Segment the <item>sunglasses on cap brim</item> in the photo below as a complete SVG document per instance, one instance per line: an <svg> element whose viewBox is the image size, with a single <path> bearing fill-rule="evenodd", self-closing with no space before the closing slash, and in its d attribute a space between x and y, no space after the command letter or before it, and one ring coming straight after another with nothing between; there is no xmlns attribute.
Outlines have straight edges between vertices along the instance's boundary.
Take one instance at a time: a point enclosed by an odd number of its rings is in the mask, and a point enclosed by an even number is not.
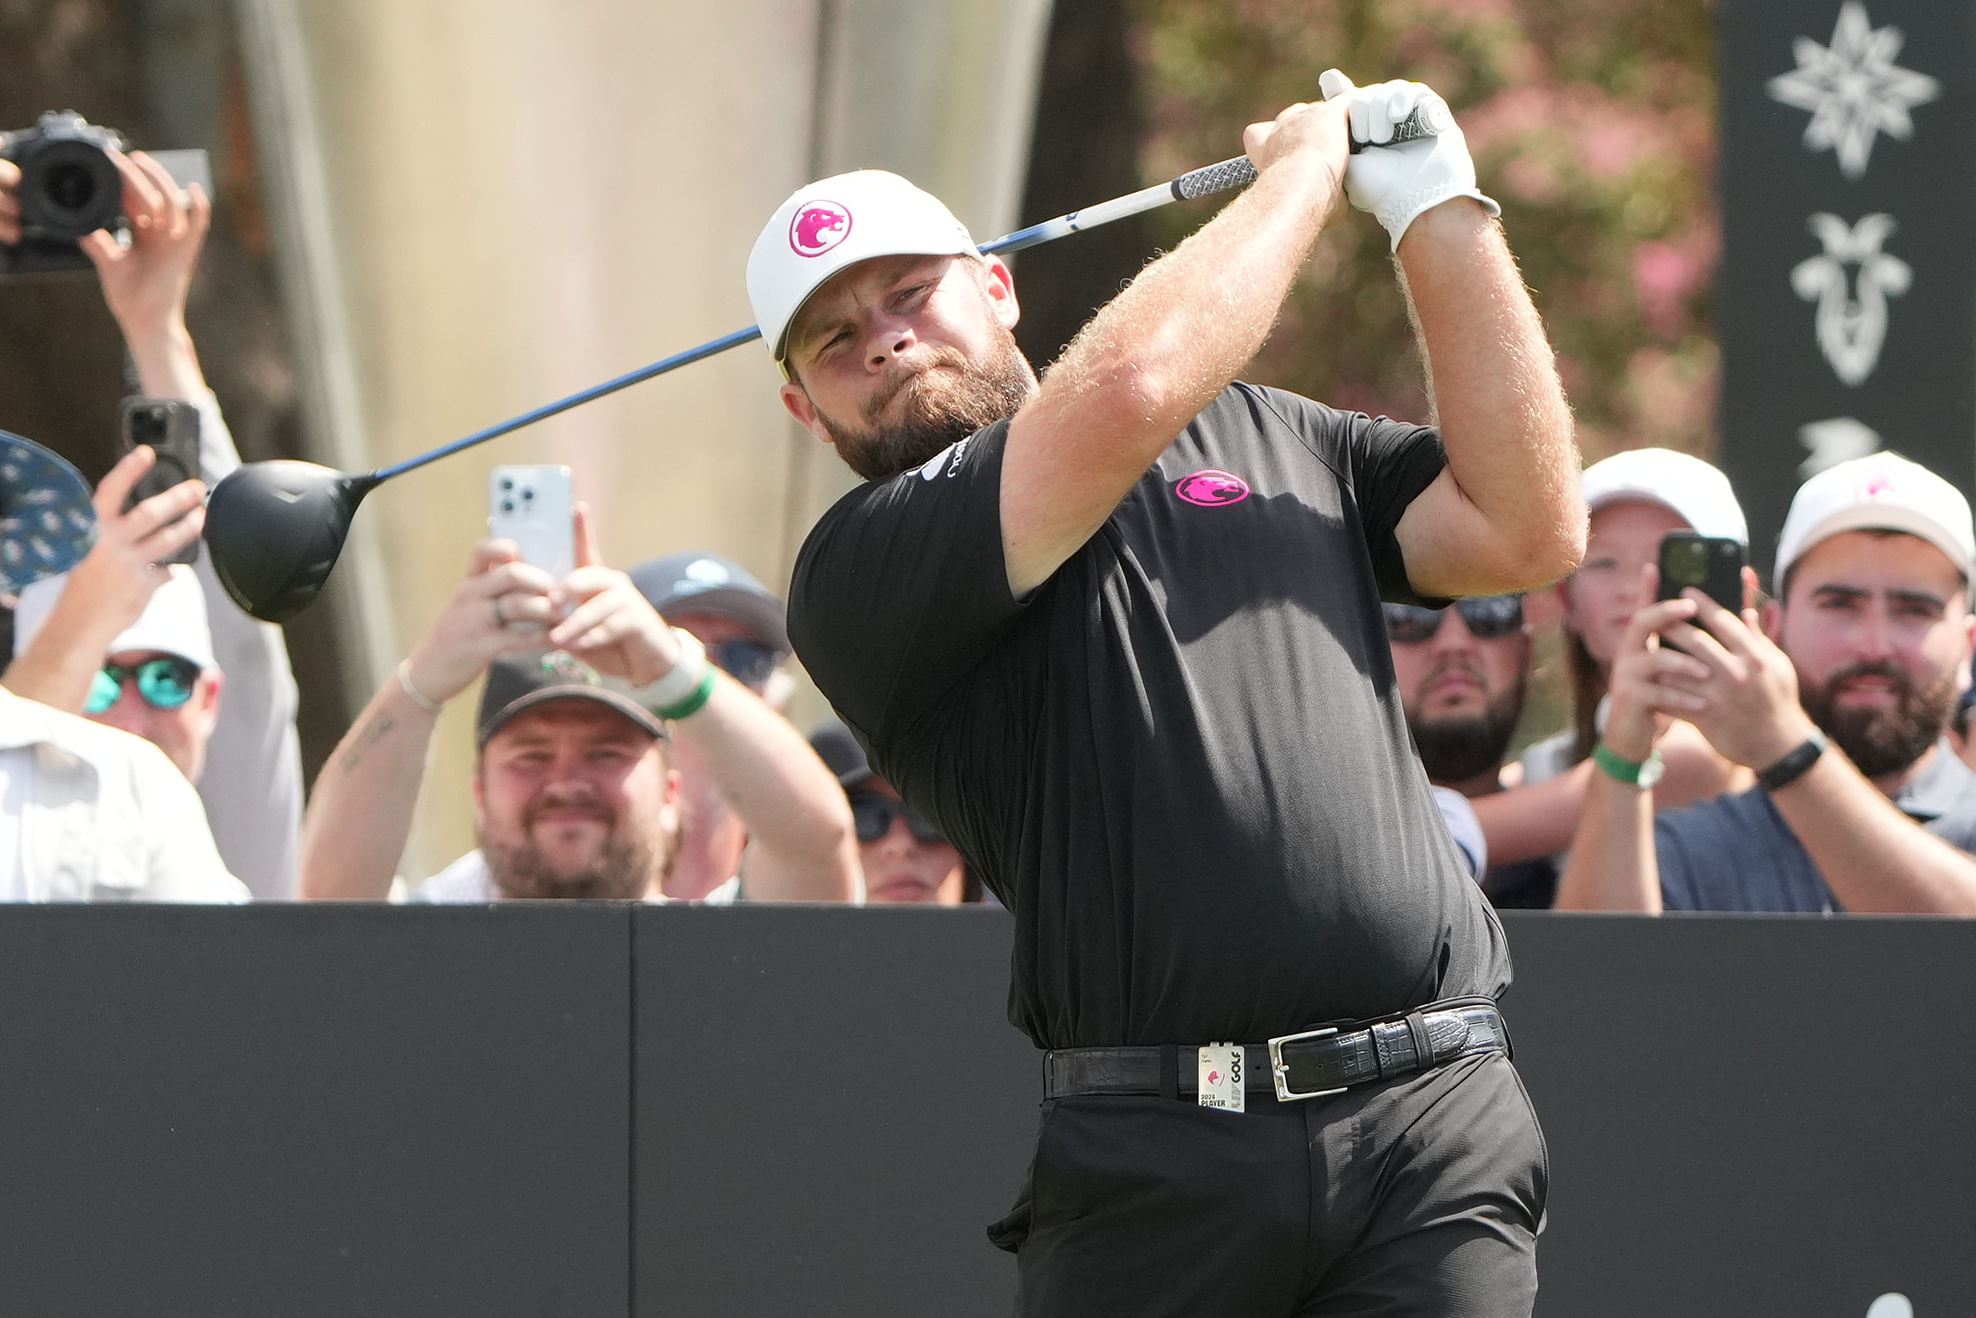
<svg viewBox="0 0 1976 1318"><path fill-rule="evenodd" d="M1451 608L1459 613L1466 628L1477 639L1498 639L1517 633L1524 623L1522 595L1511 594L1458 600ZM1418 643L1432 639L1439 631L1448 609L1431 609L1410 605L1386 603L1382 610L1390 640L1397 643Z"/></svg>

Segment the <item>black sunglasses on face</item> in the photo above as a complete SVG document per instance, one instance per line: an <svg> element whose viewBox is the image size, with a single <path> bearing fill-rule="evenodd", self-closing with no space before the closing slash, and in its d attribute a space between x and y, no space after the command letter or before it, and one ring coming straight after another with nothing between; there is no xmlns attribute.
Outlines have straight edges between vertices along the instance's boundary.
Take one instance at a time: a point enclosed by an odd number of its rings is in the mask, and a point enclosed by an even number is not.
<svg viewBox="0 0 1976 1318"><path fill-rule="evenodd" d="M887 797L866 793L850 796L856 835L861 843L874 843L890 832L895 819L903 818L913 838L923 844L937 844L945 841L944 837L931 822L902 803Z"/></svg>
<svg viewBox="0 0 1976 1318"><path fill-rule="evenodd" d="M741 684L758 692L765 687L781 659L780 651L748 639L734 639L715 643L706 647L709 656L717 666Z"/></svg>
<svg viewBox="0 0 1976 1318"><path fill-rule="evenodd" d="M1454 605L1469 632L1478 640L1503 638L1516 632L1524 623L1522 595L1511 594L1458 600ZM1390 640L1397 643L1416 643L1431 640L1439 631L1447 611L1386 602L1382 609Z"/></svg>

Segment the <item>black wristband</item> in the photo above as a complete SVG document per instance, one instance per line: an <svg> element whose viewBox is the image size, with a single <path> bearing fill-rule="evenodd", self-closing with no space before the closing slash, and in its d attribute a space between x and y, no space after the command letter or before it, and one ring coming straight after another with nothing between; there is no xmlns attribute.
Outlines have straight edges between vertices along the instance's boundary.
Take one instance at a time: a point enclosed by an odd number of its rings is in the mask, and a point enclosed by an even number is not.
<svg viewBox="0 0 1976 1318"><path fill-rule="evenodd" d="M1757 784L1767 792L1774 793L1798 779L1817 761L1830 744L1823 732L1814 728L1807 739L1769 766L1756 773Z"/></svg>

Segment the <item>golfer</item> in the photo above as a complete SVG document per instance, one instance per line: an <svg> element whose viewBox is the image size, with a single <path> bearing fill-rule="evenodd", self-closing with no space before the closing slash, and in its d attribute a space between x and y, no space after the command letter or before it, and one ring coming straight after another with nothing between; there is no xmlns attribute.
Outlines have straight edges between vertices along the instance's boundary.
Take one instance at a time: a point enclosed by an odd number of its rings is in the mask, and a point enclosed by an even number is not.
<svg viewBox="0 0 1976 1318"><path fill-rule="evenodd" d="M1528 1315L1547 1180L1543 1144L1494 1001L1511 977L1503 935L1447 832L1408 740L1379 605L1531 589L1572 570L1585 535L1572 426L1543 331L1446 105L1417 82L1357 88L1332 70L1322 103L1294 105L1244 135L1259 181L1182 246L1154 263L1087 325L1040 385L1009 333L1019 311L1013 279L938 201L889 173L853 172L803 187L772 216L751 253L747 284L791 414L865 478L810 534L796 566L790 627L799 655L887 780L938 826L1015 917L1010 1016L1046 1052L1040 1132L1027 1191L990 1236L1018 1254L1021 1315ZM1390 233L1432 384L1436 427L1369 418L1234 379L1263 341L1342 192ZM1416 111L1438 136L1348 156L1348 138L1379 144Z"/></svg>

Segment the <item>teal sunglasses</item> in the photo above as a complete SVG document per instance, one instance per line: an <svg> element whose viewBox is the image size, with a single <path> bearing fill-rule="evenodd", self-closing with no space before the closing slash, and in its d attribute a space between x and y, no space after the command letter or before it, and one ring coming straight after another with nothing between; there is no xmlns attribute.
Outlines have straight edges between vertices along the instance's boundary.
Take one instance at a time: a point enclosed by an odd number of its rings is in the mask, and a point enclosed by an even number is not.
<svg viewBox="0 0 1976 1318"><path fill-rule="evenodd" d="M95 674L85 710L90 715L102 714L117 703L126 680L134 680L137 691L143 700L159 710L175 710L185 705L191 697L200 671L198 666L183 658L162 655L127 667L107 663Z"/></svg>

